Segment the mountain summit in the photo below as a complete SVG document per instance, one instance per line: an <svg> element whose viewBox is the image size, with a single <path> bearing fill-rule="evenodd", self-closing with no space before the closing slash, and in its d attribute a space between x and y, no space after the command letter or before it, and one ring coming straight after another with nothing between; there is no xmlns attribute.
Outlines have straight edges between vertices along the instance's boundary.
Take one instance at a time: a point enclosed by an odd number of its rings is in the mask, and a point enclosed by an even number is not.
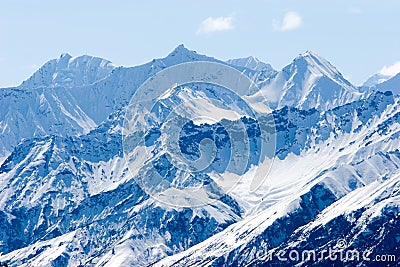
<svg viewBox="0 0 400 267"><path fill-rule="evenodd" d="M291 65L284 68L285 71L293 67L300 72L306 72L307 70L317 76L325 76L329 78L338 82L343 83L351 87L351 84L345 79L344 79L342 75L329 61L312 51L306 51L305 53L301 54L294 59Z"/></svg>
<svg viewBox="0 0 400 267"><path fill-rule="evenodd" d="M292 106L304 109L308 109L315 108L319 110L326 110L361 98L361 93L349 82L341 74L334 66L325 59L313 52L308 51L295 58L292 62L261 85L263 94L269 99L271 107L276 108L280 108L286 106Z"/></svg>
<svg viewBox="0 0 400 267"><path fill-rule="evenodd" d="M259 59L252 56L247 57L241 58L227 60L226 62L232 65L241 66L258 71L260 71L264 69L268 69L272 71L273 71L273 69L271 65L263 62L259 60Z"/></svg>
<svg viewBox="0 0 400 267"><path fill-rule="evenodd" d="M161 59L167 67L168 66L174 65L176 64L185 62L202 61L207 61L220 62L220 61L214 58L199 54L196 51L187 49L183 44L179 44L166 58Z"/></svg>
<svg viewBox="0 0 400 267"><path fill-rule="evenodd" d="M72 87L89 85L104 78L109 75L116 66L109 61L101 58L85 55L77 57L72 57L69 53L64 53L56 59L51 60L46 63L27 80L22 83L21 87L33 89L33 88L44 87L54 87L59 86Z"/></svg>

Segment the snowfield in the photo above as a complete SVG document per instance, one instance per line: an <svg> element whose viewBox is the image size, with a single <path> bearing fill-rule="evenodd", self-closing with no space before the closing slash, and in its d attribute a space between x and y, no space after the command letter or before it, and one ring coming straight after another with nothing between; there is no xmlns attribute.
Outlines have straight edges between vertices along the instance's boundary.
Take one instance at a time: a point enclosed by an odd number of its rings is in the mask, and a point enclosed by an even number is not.
<svg viewBox="0 0 400 267"><path fill-rule="evenodd" d="M354 86L327 60L310 51L297 56L291 63L279 71L253 57L223 61L199 54L180 45L166 57L132 68L119 67L104 59L88 56L73 57L66 53L46 63L20 86L0 90L0 262L13 266L279 266L315 266L344 265L341 261L328 258L300 259L283 262L277 256L266 260L260 254L312 250L317 254L343 243L342 249L368 252L372 260L381 255L397 255L384 266L397 266L400 262L400 102L398 77L372 77L361 87ZM261 90L249 89L243 96L219 84L178 83L183 76L191 76L193 69L173 77L177 82L165 87L143 92L139 90L145 81L149 83L169 67L192 62L220 64L231 70L211 77L243 75ZM345 262L346 266L365 266L372 263L363 258ZM126 112L132 98L136 96L137 109L132 113ZM145 102L147 94L156 98L152 106ZM171 136L176 138L176 145L171 145Z"/></svg>

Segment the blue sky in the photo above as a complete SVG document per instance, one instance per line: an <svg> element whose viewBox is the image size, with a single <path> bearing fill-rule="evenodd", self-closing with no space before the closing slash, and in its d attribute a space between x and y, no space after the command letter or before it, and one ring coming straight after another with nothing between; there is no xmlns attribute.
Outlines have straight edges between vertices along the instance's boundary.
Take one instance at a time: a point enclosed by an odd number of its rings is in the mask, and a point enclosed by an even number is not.
<svg viewBox="0 0 400 267"><path fill-rule="evenodd" d="M400 0L350 0L328 1L324 0L280 1L258 0L251 1L237 0L218 0L186 1L182 0L110 1L73 0L69 1L33 0L1 0L0 5L0 87L18 85L44 63L50 59L58 57L62 52L67 52L75 56L85 54L103 57L118 65L131 66L147 62L154 58L164 57L178 45L182 43L189 48L220 59L227 59L251 55L271 64L274 68L279 69L288 64L300 53L311 50L326 58L334 65L354 84L359 84L386 66L385 72L400 71L400 18Z"/></svg>

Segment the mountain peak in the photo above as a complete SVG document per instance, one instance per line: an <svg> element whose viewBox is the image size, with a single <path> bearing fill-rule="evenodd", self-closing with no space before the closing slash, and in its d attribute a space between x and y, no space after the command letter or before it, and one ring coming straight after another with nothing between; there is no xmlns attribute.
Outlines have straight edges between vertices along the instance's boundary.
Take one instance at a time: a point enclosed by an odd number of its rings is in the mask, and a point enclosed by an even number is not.
<svg viewBox="0 0 400 267"><path fill-rule="evenodd" d="M188 49L183 45L185 44L180 44L173 50L184 50L189 51L189 49Z"/></svg>
<svg viewBox="0 0 400 267"><path fill-rule="evenodd" d="M212 61L214 62L219 60L200 54L193 50L190 50L187 48L182 44L180 44L170 53L169 53L167 57L160 59L163 63L163 64L167 66L171 66L177 64L186 62L199 61Z"/></svg>
<svg viewBox="0 0 400 267"><path fill-rule="evenodd" d="M394 95L400 95L400 86L399 88L400 80L400 73L396 74L396 75L381 83L374 85L374 87L378 90L383 92L388 91L392 91Z"/></svg>
<svg viewBox="0 0 400 267"><path fill-rule="evenodd" d="M316 58L320 57L317 53L311 50L307 50L307 51L301 54L301 56L306 57L316 57Z"/></svg>
<svg viewBox="0 0 400 267"><path fill-rule="evenodd" d="M25 88L51 87L58 86L72 87L73 86L82 86L91 84L106 77L116 66L109 61L102 58L87 55L83 55L78 57L73 57L67 53L63 53L57 58L47 62L27 80L23 82L21 86Z"/></svg>
<svg viewBox="0 0 400 267"><path fill-rule="evenodd" d="M274 77L265 84L264 95L270 100L269 104L273 107L278 108L285 106L294 106L298 108L305 109L315 108L322 111L327 110L346 103L359 99L361 93L349 82L343 76L330 62L310 50L297 56L290 64L286 66Z"/></svg>
<svg viewBox="0 0 400 267"><path fill-rule="evenodd" d="M290 68L293 72L293 68L299 71L304 72L308 71L312 73L317 76L326 76L333 80L340 80L341 82L345 81L346 84L350 85L349 83L337 69L327 60L314 52L309 50L297 56L290 65L286 66L283 70Z"/></svg>
<svg viewBox="0 0 400 267"><path fill-rule="evenodd" d="M376 73L363 83L362 86L367 87L371 87L382 83L392 78L394 76L382 74L380 73Z"/></svg>
<svg viewBox="0 0 400 267"><path fill-rule="evenodd" d="M197 52L192 50L190 50L183 45L185 44L181 44L177 46L168 56L184 55L193 54L197 54Z"/></svg>
<svg viewBox="0 0 400 267"><path fill-rule="evenodd" d="M333 67L326 59L320 56L316 53L313 51L309 50L305 52L298 55L294 60L295 61L305 60L306 61L310 64L315 63L326 63Z"/></svg>
<svg viewBox="0 0 400 267"><path fill-rule="evenodd" d="M63 52L59 57L55 59L55 63L58 68L66 68L72 57L69 53ZM51 60L47 62L42 66L42 68L47 66L45 65L49 65L54 64L53 61L54 60Z"/></svg>
<svg viewBox="0 0 400 267"><path fill-rule="evenodd" d="M71 58L72 56L67 52L63 52L59 57L59 59L67 58Z"/></svg>
<svg viewBox="0 0 400 267"><path fill-rule="evenodd" d="M248 56L248 57L233 59L226 61L227 63L232 65L245 67L251 69L258 71L264 69L274 70L270 64L265 63L261 61L257 58L252 56Z"/></svg>

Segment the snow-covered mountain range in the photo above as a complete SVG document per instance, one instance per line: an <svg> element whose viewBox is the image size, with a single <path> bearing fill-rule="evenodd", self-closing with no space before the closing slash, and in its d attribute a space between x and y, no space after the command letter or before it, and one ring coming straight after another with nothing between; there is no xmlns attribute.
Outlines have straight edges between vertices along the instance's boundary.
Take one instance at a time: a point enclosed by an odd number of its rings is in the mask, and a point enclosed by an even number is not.
<svg viewBox="0 0 400 267"><path fill-rule="evenodd" d="M358 87L351 84L330 62L313 52L305 52L279 71L253 57L223 61L199 54L180 45L167 56L136 67L118 67L104 59L88 56L73 57L67 54L46 63L20 86L0 89L0 219L0 261L12 266L294 266L322 266L327 265L366 266L377 262L377 256L398 256L382 262L383 266L400 265L400 149L400 82L398 74L384 82ZM128 163L124 157L123 131L126 107L141 85L161 71L183 63L196 61L223 64L246 76L261 88L248 98L266 103L271 107L256 120L247 117L233 118L218 110L213 110L207 101L192 108L195 115L218 113L221 120L203 122L189 121L181 131L179 148L186 159L199 159L205 151L198 145L204 140L214 140L215 157L210 167L200 172L174 166L171 152L165 148L165 136L158 132L168 126L161 121L146 138L145 144L133 151L145 151ZM236 99L221 87L208 85L197 87L189 84L165 93L151 112L163 115L173 105L189 99L212 99L219 101ZM249 146L249 162L241 173L229 167L229 149L236 141L224 128L227 124L233 128L244 127ZM312 250L319 256L333 247L343 252L356 250L369 256L355 260L321 257L314 259L289 257L291 251L301 252ZM157 199L149 195L138 181L152 180L156 173L179 189L162 188ZM274 129L275 149L273 154L260 155L258 149L264 127ZM250 190L251 181L258 170L266 170L267 178L256 191ZM166 196L186 203L205 203L201 205L169 205L159 200ZM190 187L202 185L197 194L188 194ZM230 104L238 112L246 107L239 104ZM229 191L227 185L232 181L239 181Z"/></svg>

